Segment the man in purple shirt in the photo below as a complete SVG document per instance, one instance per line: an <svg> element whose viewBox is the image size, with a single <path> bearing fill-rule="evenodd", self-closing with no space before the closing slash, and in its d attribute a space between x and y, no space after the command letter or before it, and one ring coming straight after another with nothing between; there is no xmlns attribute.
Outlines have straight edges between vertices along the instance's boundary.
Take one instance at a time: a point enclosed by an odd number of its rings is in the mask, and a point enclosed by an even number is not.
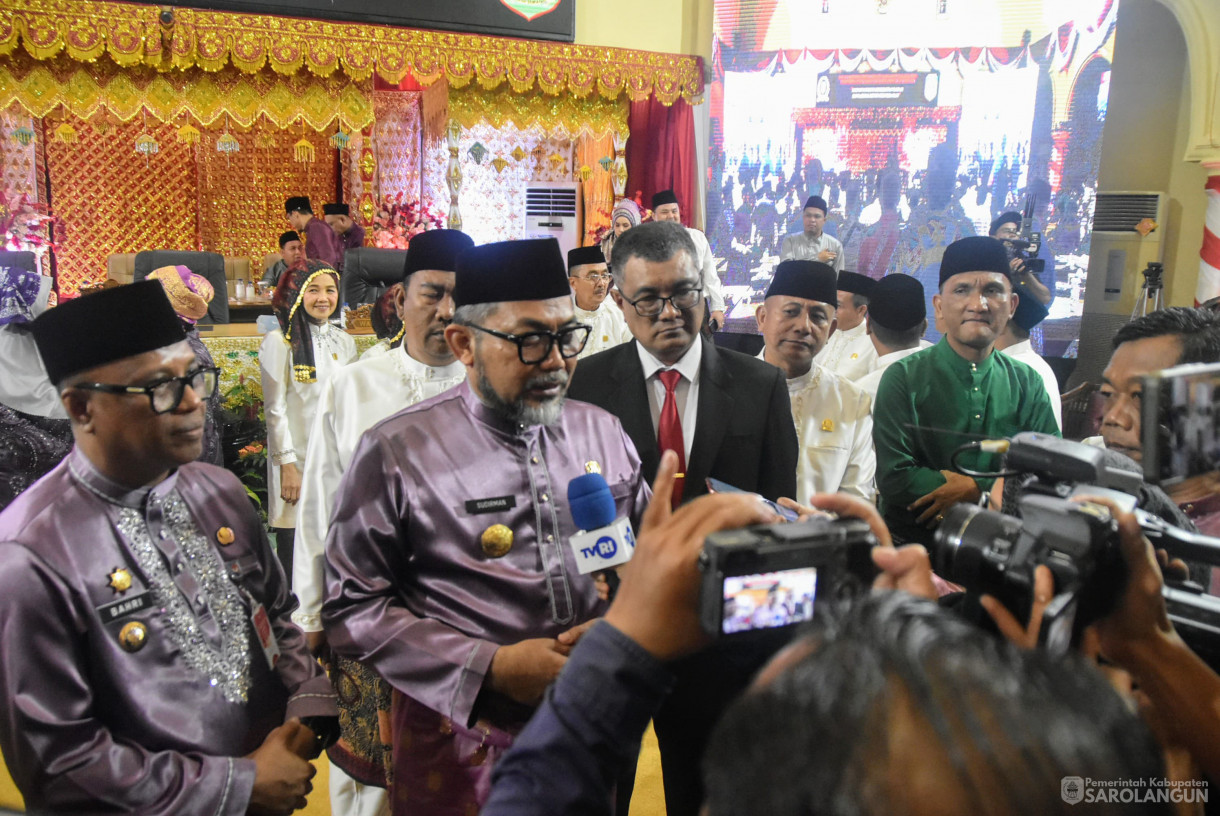
<svg viewBox="0 0 1220 816"><path fill-rule="evenodd" d="M301 196L287 198L285 205L286 217L292 228L305 240L305 257L323 262L341 272L344 252L339 238L329 225L315 217L308 197Z"/></svg>
<svg viewBox="0 0 1220 816"><path fill-rule="evenodd" d="M323 207L324 219L336 235L343 253L348 250L365 246L365 229L351 218L349 205L345 203L325 203Z"/></svg>
<svg viewBox="0 0 1220 816"><path fill-rule="evenodd" d="M394 689L392 812L414 816L476 812L488 795L491 767L514 740L588 623L604 611L591 575L580 575L568 540L577 530L565 497L571 479L599 470L610 485L619 516L637 521L650 495L635 449L616 418L599 408L565 400L569 379L590 329L576 321L563 257L554 239L506 242L473 248L459 256L453 297L456 311L445 337L467 372L466 383L400 412L366 431L342 480L326 543L326 597L321 619L332 650L373 667Z"/></svg>
<svg viewBox="0 0 1220 816"><path fill-rule="evenodd" d="M313 770L307 761L326 743L320 735L337 733L337 707L328 682L306 649L304 636L289 619L296 602L241 484L226 470L194 461L201 453L205 400L217 386L217 368L200 368L160 284L150 280L86 296L49 310L31 325L39 353L68 413L77 446L67 458L0 513L0 626L6 649L0 664L0 749L31 812L193 815L287 813L304 806Z"/></svg>

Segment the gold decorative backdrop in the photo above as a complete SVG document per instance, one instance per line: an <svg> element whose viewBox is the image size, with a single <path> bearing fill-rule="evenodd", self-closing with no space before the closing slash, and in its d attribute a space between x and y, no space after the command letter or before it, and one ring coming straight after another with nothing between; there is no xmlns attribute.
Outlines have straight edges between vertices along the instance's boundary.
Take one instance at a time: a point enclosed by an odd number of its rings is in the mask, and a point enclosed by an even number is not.
<svg viewBox="0 0 1220 816"><path fill-rule="evenodd" d="M60 295L74 296L82 283L104 281L106 274L106 259L110 254L162 248L197 249L196 200L196 171L192 148L176 142L174 126L137 120L98 129L75 117L69 119L79 134L77 143L63 144L50 137L45 140L46 158L52 180L52 206L66 224L61 250L56 253ZM147 159L134 150L135 141L143 132L152 136L160 143L160 151Z"/></svg>
<svg viewBox="0 0 1220 816"><path fill-rule="evenodd" d="M695 101L703 92L701 61L696 57L640 51L273 16L205 11L175 7L173 25L164 28L159 21L160 6L86 0L7 0L0 14L0 55L11 53L21 44L36 59L46 59L63 51L77 61L93 60L105 54L122 66L140 65L218 70L230 63L243 72L255 72L267 65L281 74L293 74L304 66L315 75L328 76L340 70L352 79L363 80L375 73L395 85L410 72L425 85L443 76L456 88L476 80L482 88L495 88L506 82L519 94L537 86L549 94L567 93L581 98L593 93L612 99L625 92L633 101L653 96L668 105L679 97Z"/></svg>
<svg viewBox="0 0 1220 816"><path fill-rule="evenodd" d="M235 123L248 127L261 117L285 127L302 120L315 130L331 129L338 118L348 130L361 128L373 122L372 80L353 81L342 75L320 77L305 73L283 76L267 68L252 74L229 67L210 73L198 68L161 72L146 66L121 67L104 55L93 62L80 63L63 54L40 61L19 50L0 61L0 109L17 102L33 115L41 118L61 107L86 120L102 110L123 122L145 114L161 121L175 121L185 114L206 125L228 116Z"/></svg>
<svg viewBox="0 0 1220 816"><path fill-rule="evenodd" d="M206 250L234 256L250 257L254 263L251 270L261 270L261 261L266 254L278 250L278 236L289 228L283 209L285 198L296 195L308 195L317 214L321 217L323 203L333 201L336 193L336 172L333 149L327 144L327 136L299 128L281 129L261 119L251 129L231 131L241 144L241 151L227 156L216 151L214 146L224 129L218 123L204 130L196 155L200 245ZM303 163L294 161L294 146L303 137L315 148L316 161Z"/></svg>
<svg viewBox="0 0 1220 816"><path fill-rule="evenodd" d="M549 96L539 92L517 93L507 89L489 90L469 88L449 95L449 116L467 129L483 123L498 128L513 126L524 131L536 127L552 135L573 138L588 136L599 138L616 133L627 134L629 107L626 100L595 97Z"/></svg>
<svg viewBox="0 0 1220 816"><path fill-rule="evenodd" d="M251 258L256 268L266 254L278 249L277 236L287 229L282 202L291 195L309 195L317 210L336 193L334 154L324 135L295 128L284 130L262 119L251 128L231 128L230 133L240 144L240 151L223 155L214 148L225 129L222 123L202 128L199 143L192 146L177 141L176 126L138 119L122 124L103 117L91 123L69 116L66 120L77 130L77 143L67 144L46 138L46 151L52 182L52 205L66 223L61 248L56 254L61 292L72 297L83 283L104 281L108 255L153 249L204 250ZM295 144L304 137L315 146L316 161L301 163L294 160ZM146 158L133 149L137 138L146 133L157 141L159 150ZM50 131L58 120L45 122Z"/></svg>

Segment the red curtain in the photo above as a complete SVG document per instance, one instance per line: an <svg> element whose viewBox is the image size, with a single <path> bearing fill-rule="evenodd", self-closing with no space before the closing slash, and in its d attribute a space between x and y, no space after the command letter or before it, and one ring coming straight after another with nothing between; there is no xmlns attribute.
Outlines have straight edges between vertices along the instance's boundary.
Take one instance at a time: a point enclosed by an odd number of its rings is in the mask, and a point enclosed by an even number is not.
<svg viewBox="0 0 1220 816"><path fill-rule="evenodd" d="M683 222L689 226L696 193L696 163L693 112L686 100L678 99L669 107L651 97L646 100L631 103L629 118L630 135L626 149L626 161L628 176L626 196L633 199L638 192L645 208L651 208L651 196L659 190L672 189L678 198Z"/></svg>

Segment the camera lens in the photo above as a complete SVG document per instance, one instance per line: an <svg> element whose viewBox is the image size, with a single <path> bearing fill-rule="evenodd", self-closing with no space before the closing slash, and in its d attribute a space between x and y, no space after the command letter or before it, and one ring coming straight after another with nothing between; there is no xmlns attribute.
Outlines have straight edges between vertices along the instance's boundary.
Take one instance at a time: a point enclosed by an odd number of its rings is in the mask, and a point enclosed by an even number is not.
<svg viewBox="0 0 1220 816"><path fill-rule="evenodd" d="M985 511L975 505L957 504L947 511L934 536L935 544L932 556L935 570L941 577L972 590L996 593L1001 586L1008 559L1021 531L1021 523L1018 519L991 511Z"/></svg>

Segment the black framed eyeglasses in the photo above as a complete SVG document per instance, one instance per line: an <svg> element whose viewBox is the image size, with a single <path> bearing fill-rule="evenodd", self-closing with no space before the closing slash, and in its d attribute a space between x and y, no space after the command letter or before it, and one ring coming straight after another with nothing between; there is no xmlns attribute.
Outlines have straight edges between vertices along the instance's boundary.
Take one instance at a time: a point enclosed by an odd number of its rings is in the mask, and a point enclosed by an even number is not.
<svg viewBox="0 0 1220 816"><path fill-rule="evenodd" d="M172 412L178 408L183 398L186 386L189 385L201 399L208 399L216 392L220 369L216 367L196 369L180 377L165 378L145 386L122 385L98 383L80 383L71 387L87 390L116 394L142 394L148 397L152 409L155 414L162 414Z"/></svg>
<svg viewBox="0 0 1220 816"><path fill-rule="evenodd" d="M557 342L562 358L571 358L576 356L583 350L591 330L590 326L583 324L577 324L566 327L557 332L542 331L519 334L504 333L471 323L470 327L496 337L516 344L520 361L527 365L535 365L546 360Z"/></svg>
<svg viewBox="0 0 1220 816"><path fill-rule="evenodd" d="M703 287L698 287L681 291L667 297L653 296L642 297L634 301L624 298L636 311L641 317L656 317L663 311L666 302L672 303L676 310L683 311L694 308L702 298Z"/></svg>

